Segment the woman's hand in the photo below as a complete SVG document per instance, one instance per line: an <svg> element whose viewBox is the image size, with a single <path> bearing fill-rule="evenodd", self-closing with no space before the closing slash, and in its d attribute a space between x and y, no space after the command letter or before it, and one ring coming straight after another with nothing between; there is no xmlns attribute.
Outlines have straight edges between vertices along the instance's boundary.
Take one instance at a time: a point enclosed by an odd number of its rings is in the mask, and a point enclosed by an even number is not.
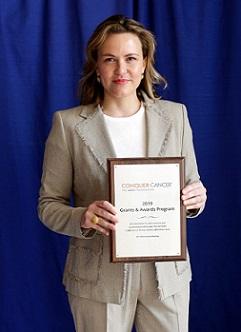
<svg viewBox="0 0 241 332"><path fill-rule="evenodd" d="M117 217L117 212L115 208L112 204L107 201L95 201L87 207L87 208L83 214L81 220L81 224L79 225L83 228L89 229L91 228L96 230L108 236L110 232L110 230L115 230L115 224L118 222Z"/></svg>
<svg viewBox="0 0 241 332"><path fill-rule="evenodd" d="M182 191L182 195L181 198L183 202L183 203L187 210L198 209L199 209L204 206L207 199L206 190L201 181L187 185Z"/></svg>

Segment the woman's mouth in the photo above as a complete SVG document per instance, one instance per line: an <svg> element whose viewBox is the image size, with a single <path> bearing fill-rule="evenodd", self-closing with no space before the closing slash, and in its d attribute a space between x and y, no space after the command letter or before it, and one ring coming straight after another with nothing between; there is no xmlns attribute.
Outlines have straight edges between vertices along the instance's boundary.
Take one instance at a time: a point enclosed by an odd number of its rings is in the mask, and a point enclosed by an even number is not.
<svg viewBox="0 0 241 332"><path fill-rule="evenodd" d="M125 84L129 82L129 80L127 79L117 79L112 81L116 84Z"/></svg>

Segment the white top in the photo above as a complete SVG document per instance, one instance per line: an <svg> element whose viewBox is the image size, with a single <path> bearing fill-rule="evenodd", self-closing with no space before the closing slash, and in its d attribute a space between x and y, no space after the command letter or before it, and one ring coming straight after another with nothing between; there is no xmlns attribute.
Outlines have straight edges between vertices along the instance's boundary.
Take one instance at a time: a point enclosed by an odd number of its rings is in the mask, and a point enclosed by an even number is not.
<svg viewBox="0 0 241 332"><path fill-rule="evenodd" d="M142 104L140 108L133 116L123 117L115 117L109 116L103 113L105 121L116 155L118 158L131 157L146 157L146 128L145 109Z"/></svg>

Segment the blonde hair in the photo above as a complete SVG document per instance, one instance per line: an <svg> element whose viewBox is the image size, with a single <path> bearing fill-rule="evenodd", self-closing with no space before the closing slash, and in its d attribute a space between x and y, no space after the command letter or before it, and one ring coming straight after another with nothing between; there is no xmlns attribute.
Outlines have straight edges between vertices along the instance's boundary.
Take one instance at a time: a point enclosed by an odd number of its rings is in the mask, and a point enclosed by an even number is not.
<svg viewBox="0 0 241 332"><path fill-rule="evenodd" d="M86 51L86 61L84 66L83 75L79 84L79 95L81 100L81 104L87 105L85 104L97 103L104 99L104 91L102 85L98 82L96 72L98 49L102 46L109 35L117 33L126 33L126 32L135 34L139 39L142 45L143 58L146 59L146 67L143 78L137 90L138 97L142 99L141 91L144 91L149 98L154 99L160 99L156 93L154 85L161 84L165 87L167 86L167 82L164 77L162 77L154 67L154 57L156 45L155 39L152 33L148 30L140 23L134 20L121 15L116 15L108 18L97 26L97 27L88 41Z"/></svg>

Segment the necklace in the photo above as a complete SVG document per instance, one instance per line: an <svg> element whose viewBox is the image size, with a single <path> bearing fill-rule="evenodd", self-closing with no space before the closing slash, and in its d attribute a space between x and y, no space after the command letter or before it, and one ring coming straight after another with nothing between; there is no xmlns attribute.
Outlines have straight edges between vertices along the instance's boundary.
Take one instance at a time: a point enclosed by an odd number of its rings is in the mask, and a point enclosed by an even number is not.
<svg viewBox="0 0 241 332"><path fill-rule="evenodd" d="M142 105L143 105L141 101L140 102L137 109L133 112L125 111L124 112L122 111L115 113L117 114L113 114L113 110L112 112L106 111L106 108L105 110L103 104L99 104L100 107L102 112L106 115L108 116L115 117L127 117L131 116L135 114L141 109Z"/></svg>

